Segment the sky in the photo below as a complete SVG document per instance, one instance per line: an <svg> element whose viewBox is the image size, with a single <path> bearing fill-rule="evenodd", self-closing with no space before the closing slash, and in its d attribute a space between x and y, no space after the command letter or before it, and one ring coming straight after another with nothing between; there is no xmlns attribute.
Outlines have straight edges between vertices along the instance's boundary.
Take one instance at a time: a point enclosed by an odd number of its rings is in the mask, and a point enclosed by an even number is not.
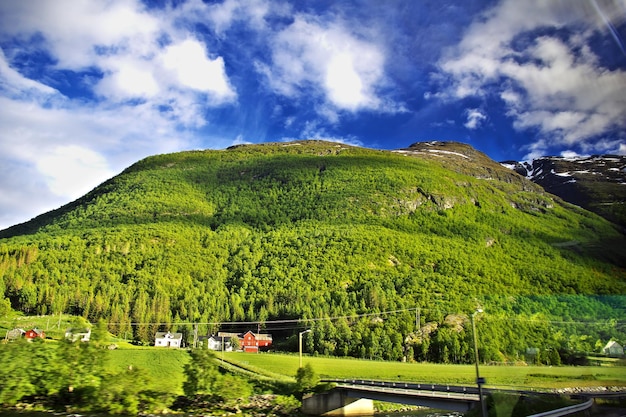
<svg viewBox="0 0 626 417"><path fill-rule="evenodd" d="M333 0L155 0L0 0L0 230L75 200L135 162L150 155L197 149L222 149L235 144L321 139L378 149L400 149L420 141L461 141L497 160L526 160L547 155L626 154L626 0Z"/></svg>

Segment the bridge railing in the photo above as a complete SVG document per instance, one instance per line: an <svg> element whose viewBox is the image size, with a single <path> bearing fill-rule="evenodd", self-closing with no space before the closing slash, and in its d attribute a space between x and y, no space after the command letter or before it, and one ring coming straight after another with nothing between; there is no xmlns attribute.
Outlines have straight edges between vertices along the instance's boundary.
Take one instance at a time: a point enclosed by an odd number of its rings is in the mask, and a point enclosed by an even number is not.
<svg viewBox="0 0 626 417"><path fill-rule="evenodd" d="M366 386L385 388L391 388L426 391L447 392L459 394L465 394L478 395L479 391L476 387L473 387L425 383L395 382L391 381L380 381L356 379L322 379L321 382L338 383Z"/></svg>
<svg viewBox="0 0 626 417"><path fill-rule="evenodd" d="M590 399L583 403L577 404L570 406L558 409L540 413L529 416L527 417L558 417L570 415L591 408L594 403L594 399Z"/></svg>

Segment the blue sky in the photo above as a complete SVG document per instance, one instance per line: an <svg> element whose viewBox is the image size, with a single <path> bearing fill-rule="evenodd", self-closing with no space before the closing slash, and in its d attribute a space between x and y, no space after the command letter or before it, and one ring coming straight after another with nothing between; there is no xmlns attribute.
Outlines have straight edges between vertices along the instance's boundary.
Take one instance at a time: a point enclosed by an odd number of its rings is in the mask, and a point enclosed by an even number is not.
<svg viewBox="0 0 626 417"><path fill-rule="evenodd" d="M0 230L72 201L136 161L149 155L193 149L222 149L233 144L304 139L323 139L380 149L398 149L420 140L453 140L468 143L496 160L524 160L543 155L626 154L626 0L467 0L381 0L342 1L224 0L205 2L198 0L26 0L0 2Z"/></svg>

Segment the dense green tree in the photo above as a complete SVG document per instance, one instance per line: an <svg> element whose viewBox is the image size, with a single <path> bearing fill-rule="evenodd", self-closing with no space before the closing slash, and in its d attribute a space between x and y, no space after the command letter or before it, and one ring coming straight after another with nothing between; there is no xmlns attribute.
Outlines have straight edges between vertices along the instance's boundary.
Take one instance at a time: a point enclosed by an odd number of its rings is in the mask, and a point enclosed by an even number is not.
<svg viewBox="0 0 626 417"><path fill-rule="evenodd" d="M296 373L296 391L300 393L304 393L312 391L315 386L319 383L319 378L310 363L306 363L304 366L299 368Z"/></svg>
<svg viewBox="0 0 626 417"><path fill-rule="evenodd" d="M100 378L104 373L104 362L106 358L106 350L95 344L84 342L72 342L67 339L58 343L57 351L58 365L57 369L62 381L63 390L72 393L78 388L85 389L93 389L100 385Z"/></svg>
<svg viewBox="0 0 626 417"><path fill-rule="evenodd" d="M230 337L229 340L230 346L231 346L233 350L239 350L241 346L240 345L240 341L238 337Z"/></svg>
<svg viewBox="0 0 626 417"><path fill-rule="evenodd" d="M131 367L125 371L115 374L107 374L102 377L101 382L91 402L91 407L93 411L104 412L113 414L134 415L138 414L140 410L141 394L142 388L145 386L146 378L145 374L140 370Z"/></svg>
<svg viewBox="0 0 626 417"><path fill-rule="evenodd" d="M108 350L103 348L100 343L63 341L57 342L46 342L38 338L32 341L20 340L0 344L0 360L3 365L0 369L0 406L13 406L30 397L45 399L47 405L68 410L87 412L105 412L111 414L136 414L140 411L149 413L161 411L171 402L171 395L157 392L144 392L147 379L146 374L133 367L116 374L104 372L104 365ZM93 333L98 340L98 329Z"/></svg>
<svg viewBox="0 0 626 417"><path fill-rule="evenodd" d="M23 397L35 394L37 390L33 382L31 375L32 370L28 361L22 359L29 354L24 352L31 346L25 341L11 343L0 344L0 363L3 363L0 367L0 404L4 406L13 406Z"/></svg>

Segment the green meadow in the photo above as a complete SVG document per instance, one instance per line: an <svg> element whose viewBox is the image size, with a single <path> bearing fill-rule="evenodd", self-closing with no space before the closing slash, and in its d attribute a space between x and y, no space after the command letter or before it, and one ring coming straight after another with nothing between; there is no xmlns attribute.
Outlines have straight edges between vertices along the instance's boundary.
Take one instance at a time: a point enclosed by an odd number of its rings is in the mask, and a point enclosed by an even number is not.
<svg viewBox="0 0 626 417"><path fill-rule="evenodd" d="M182 385L184 380L183 368L190 358L187 350L167 349L150 347L134 348L129 348L121 348L110 351L109 358L107 364L107 370L114 372L118 372L131 367L143 370L148 376L146 383L147 385L146 389L178 395L183 395Z"/></svg>
<svg viewBox="0 0 626 417"><path fill-rule="evenodd" d="M303 364L310 363L319 378L338 379L350 378L447 384L473 385L476 377L474 365L451 365L424 363L407 363L340 358L318 357L304 356ZM582 366L578 367L562 366L555 367L543 366L488 366L482 365L479 373L487 379L487 386L507 388L542 389L549 389L573 387L626 386L626 367L606 365L602 366ZM277 375L294 376L299 366L299 359L298 355L272 354L250 354L238 352L228 352L223 355L224 359L253 371Z"/></svg>

